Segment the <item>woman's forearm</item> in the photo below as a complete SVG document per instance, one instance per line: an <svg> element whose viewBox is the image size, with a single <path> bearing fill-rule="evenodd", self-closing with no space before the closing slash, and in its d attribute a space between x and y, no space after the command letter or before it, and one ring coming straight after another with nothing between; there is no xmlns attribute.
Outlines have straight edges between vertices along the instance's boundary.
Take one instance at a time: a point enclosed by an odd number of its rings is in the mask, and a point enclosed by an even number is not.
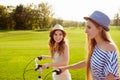
<svg viewBox="0 0 120 80"><path fill-rule="evenodd" d="M42 59L52 59L52 57L48 55L42 55L42 57L41 55Z"/></svg>
<svg viewBox="0 0 120 80"><path fill-rule="evenodd" d="M86 66L86 65L85 61L81 61L83 62L79 62L65 67L67 68L65 69L76 69L85 68Z"/></svg>

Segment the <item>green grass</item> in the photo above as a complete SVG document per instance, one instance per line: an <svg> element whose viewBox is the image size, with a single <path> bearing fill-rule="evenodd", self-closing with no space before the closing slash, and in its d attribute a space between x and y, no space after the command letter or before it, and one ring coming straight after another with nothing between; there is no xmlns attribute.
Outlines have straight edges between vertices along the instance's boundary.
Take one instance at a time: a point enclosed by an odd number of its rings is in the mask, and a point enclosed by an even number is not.
<svg viewBox="0 0 120 80"><path fill-rule="evenodd" d="M40 32L30 31L0 31L0 80L23 80L23 72L25 67L32 59L41 55L49 54L48 48L49 32L49 31ZM67 36L69 44L70 54L70 64L72 64L80 61L84 59L85 59L86 55L86 36L84 32L84 29L76 28L66 28L65 31L67 32ZM71 75L73 80L85 80L85 69L79 69L75 70L70 70ZM111 32L110 30L110 34L111 34L113 39L117 45L120 51L120 37L119 39L120 30L115 29L117 28L112 28ZM31 70L31 71L25 73L26 80L37 80L37 77L39 73L34 71L35 70ZM43 72L43 76L42 74L43 78L48 72L52 70L52 68L45 70L44 68ZM28 69L34 69L34 62L32 62L28 67ZM41 64L51 62L48 60L44 60L46 61L40 61ZM46 80L52 80L51 77L51 73Z"/></svg>

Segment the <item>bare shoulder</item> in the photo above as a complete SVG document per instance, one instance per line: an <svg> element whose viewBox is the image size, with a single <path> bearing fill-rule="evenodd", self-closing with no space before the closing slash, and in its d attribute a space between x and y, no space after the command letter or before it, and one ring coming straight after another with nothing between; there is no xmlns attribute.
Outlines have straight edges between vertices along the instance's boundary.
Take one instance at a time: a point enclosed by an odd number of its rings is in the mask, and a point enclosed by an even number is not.
<svg viewBox="0 0 120 80"><path fill-rule="evenodd" d="M68 47L69 46L67 42L65 43L65 47Z"/></svg>
<svg viewBox="0 0 120 80"><path fill-rule="evenodd" d="M115 45L116 44L110 43L108 43L104 45L105 52L106 51L116 51L117 49Z"/></svg>

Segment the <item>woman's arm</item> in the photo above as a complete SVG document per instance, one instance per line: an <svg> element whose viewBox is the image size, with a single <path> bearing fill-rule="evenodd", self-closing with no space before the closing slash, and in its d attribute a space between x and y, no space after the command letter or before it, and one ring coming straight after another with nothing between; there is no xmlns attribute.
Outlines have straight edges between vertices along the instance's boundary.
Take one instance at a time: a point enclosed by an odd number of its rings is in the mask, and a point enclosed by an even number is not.
<svg viewBox="0 0 120 80"><path fill-rule="evenodd" d="M59 67L60 73L64 72L66 69L79 69L87 67L86 66L86 62L84 61L82 61L68 66L63 67Z"/></svg>
<svg viewBox="0 0 120 80"><path fill-rule="evenodd" d="M85 68L86 66L86 65L85 61L81 61L83 62L79 62L66 67L66 69L76 69Z"/></svg>
<svg viewBox="0 0 120 80"><path fill-rule="evenodd" d="M52 59L52 57L48 55L42 55L42 57L41 55L42 59Z"/></svg>

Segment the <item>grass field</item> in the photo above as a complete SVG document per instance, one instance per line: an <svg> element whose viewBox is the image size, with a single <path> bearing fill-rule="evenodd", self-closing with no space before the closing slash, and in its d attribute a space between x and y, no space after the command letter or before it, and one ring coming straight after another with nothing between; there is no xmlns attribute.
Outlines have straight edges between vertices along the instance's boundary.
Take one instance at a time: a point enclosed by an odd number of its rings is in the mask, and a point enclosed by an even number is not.
<svg viewBox="0 0 120 80"><path fill-rule="evenodd" d="M49 54L48 51L48 47L49 31L40 32L34 31L0 31L0 80L23 80L23 73L24 69L28 63L29 62L34 58L39 56L42 55ZM85 59L86 55L86 36L83 28L66 28L65 31L67 32L67 36L69 44L70 54L70 64L72 64L82 60ZM70 70L71 75L73 80L85 80L85 69L80 69L75 70ZM120 51L120 30L115 29L117 28L112 28L112 31L111 29L110 33L113 39L117 45ZM34 71L35 70L30 70L32 71L26 72L25 76L26 80L37 80L37 77L39 73ZM43 75L41 76L45 77L46 74L52 70L52 68L48 69L44 69L43 71ZM34 69L34 62L32 61L28 67L27 69ZM38 62L41 64L51 62L51 61L46 60ZM52 80L51 77L51 73L47 78L46 80Z"/></svg>

